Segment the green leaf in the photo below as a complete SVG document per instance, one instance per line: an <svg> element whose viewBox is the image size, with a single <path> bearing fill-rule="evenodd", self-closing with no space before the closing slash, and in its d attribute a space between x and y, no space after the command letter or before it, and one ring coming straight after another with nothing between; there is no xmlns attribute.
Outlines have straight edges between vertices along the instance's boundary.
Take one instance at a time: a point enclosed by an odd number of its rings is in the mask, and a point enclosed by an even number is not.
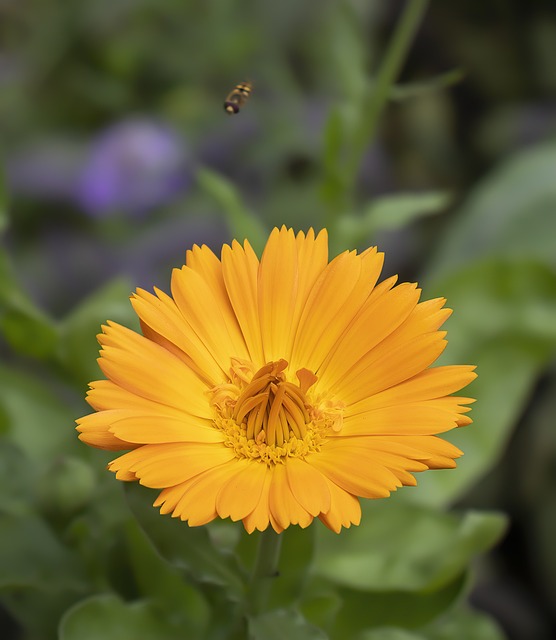
<svg viewBox="0 0 556 640"><path fill-rule="evenodd" d="M72 434L75 417L67 403L62 403L53 393L51 388L44 383L29 375L21 373L12 368L0 368L0 406L6 422L8 434L14 443L31 458L33 464L42 464L46 461L77 447L78 441Z"/></svg>
<svg viewBox="0 0 556 640"><path fill-rule="evenodd" d="M494 621L483 613L465 608L458 608L451 611L447 615L443 616L423 629L424 639L429 640L505 640L505 635Z"/></svg>
<svg viewBox="0 0 556 640"><path fill-rule="evenodd" d="M401 491L404 498L433 505L444 505L459 497L486 472L501 455L514 426L521 415L540 374L556 350L556 275L543 265L526 261L488 260L463 269L430 291L445 295L454 313L445 326L448 331L448 349L440 362L477 364L478 378L461 393L476 398L471 414L473 425L445 433L442 437L454 443L465 453L454 470L429 471L417 475L419 487Z"/></svg>
<svg viewBox="0 0 556 640"><path fill-rule="evenodd" d="M176 567L182 570L199 582L206 582L226 587L232 596L239 600L244 589L244 581L233 555L221 552L212 543L206 528L200 527L190 527L186 524L167 515L163 516L152 505L157 493L135 483L126 483L126 497L133 513L154 547L162 557Z"/></svg>
<svg viewBox="0 0 556 640"><path fill-rule="evenodd" d="M338 544L338 537L320 528L313 572L333 583L356 589L371 591L385 591L396 590L404 592L436 589L452 581L465 570L474 556L490 548L500 537L505 529L506 521L502 515L491 513L468 512L463 514L442 513L414 505L405 504L392 499L364 503L365 512L360 526L342 532L343 544Z"/></svg>
<svg viewBox="0 0 556 640"><path fill-rule="evenodd" d="M338 221L340 231L346 242L353 246L359 245L379 230L391 230L400 228L422 217L435 214L447 207L452 197L447 192L439 191L430 191L428 192L404 193L384 196L377 198L367 207L362 216L345 216Z"/></svg>
<svg viewBox="0 0 556 640"><path fill-rule="evenodd" d="M468 582L468 576L464 573L448 584L439 589L416 592L398 591L367 592L343 588L339 589L339 593L343 600L343 605L338 614L330 634L333 640L340 640L353 637L365 630L377 627L400 627L410 629L416 629L429 623L448 610L465 592Z"/></svg>
<svg viewBox="0 0 556 640"><path fill-rule="evenodd" d="M402 101L420 96L427 93L450 87L461 82L465 77L465 71L460 68L456 68L423 81L403 84L394 85L391 89L389 98L393 101Z"/></svg>
<svg viewBox="0 0 556 640"><path fill-rule="evenodd" d="M85 583L82 568L76 558L62 545L43 521L38 516L0 513L0 565L3 569L0 573L0 589L29 587L42 590L46 593L66 589L82 589Z"/></svg>
<svg viewBox="0 0 556 640"><path fill-rule="evenodd" d="M509 257L544 261L547 265L556 266L556 253L553 248L556 235L556 181L553 176L556 163L556 145L553 141L519 153L493 171L472 190L447 231L437 244L438 248L427 267L427 279L436 281L466 264L483 257Z"/></svg>
<svg viewBox="0 0 556 640"><path fill-rule="evenodd" d="M72 375L72 379L79 388L84 387L88 382L103 376L98 368L97 362L99 347L96 337L101 332L101 325L109 320L122 324L130 328L139 329L138 320L129 301L131 287L127 281L118 279L109 283L89 297L67 317L63 321L60 326L61 334L60 346L57 354L60 364Z"/></svg>
<svg viewBox="0 0 556 640"><path fill-rule="evenodd" d="M321 630L307 622L299 612L295 610L280 609L268 612L255 617L249 617L248 624L248 636L249 640L283 640L287 638L289 640L327 640L327 635Z"/></svg>
<svg viewBox="0 0 556 640"><path fill-rule="evenodd" d="M36 473L34 466L26 457L20 448L2 437L0 441L0 513L21 514L28 512L32 505L34 480Z"/></svg>
<svg viewBox="0 0 556 640"><path fill-rule="evenodd" d="M342 606L343 601L338 589L321 579L312 579L308 586L304 592L301 605L303 612L308 620L320 628L327 630L332 628L336 617Z"/></svg>
<svg viewBox="0 0 556 640"><path fill-rule="evenodd" d="M63 516L67 518L80 510L91 501L97 490L97 479L94 471L88 463L74 456L60 455L49 461L46 469L39 480L38 496L41 509L52 516Z"/></svg>
<svg viewBox="0 0 556 640"><path fill-rule="evenodd" d="M199 184L204 191L215 199L221 207L233 237L240 242L247 238L257 253L262 251L268 234L259 219L248 210L236 188L227 180L216 172L204 168L196 173Z"/></svg>
<svg viewBox="0 0 556 640"><path fill-rule="evenodd" d="M0 250L0 329L9 344L16 352L41 359L45 359L51 356L57 344L59 336L55 323L35 305L23 291L18 283L6 254Z"/></svg>
<svg viewBox="0 0 556 640"><path fill-rule="evenodd" d="M407 630L394 627L380 627L373 629L364 631L360 634L357 635L356 640L430 640L425 636L421 635L420 633L412 632Z"/></svg>
<svg viewBox="0 0 556 640"><path fill-rule="evenodd" d="M160 609L164 611L167 616L188 629L188 637L201 636L206 629L210 618L210 609L208 604L200 591L184 580L177 569L160 557L144 533L135 522L131 521L127 525L126 530L128 547L135 579L141 594L157 604Z"/></svg>
<svg viewBox="0 0 556 640"><path fill-rule="evenodd" d="M183 630L173 628L167 620L160 616L158 611L147 600L133 603L125 603L116 596L111 594L93 596L80 602L69 610L64 616L60 624L59 635L60 640L120 640L127 638L135 638L143 640L184 640Z"/></svg>
<svg viewBox="0 0 556 640"><path fill-rule="evenodd" d="M0 164L0 233L2 233L6 228L8 224L8 197L6 184L4 172L3 168Z"/></svg>

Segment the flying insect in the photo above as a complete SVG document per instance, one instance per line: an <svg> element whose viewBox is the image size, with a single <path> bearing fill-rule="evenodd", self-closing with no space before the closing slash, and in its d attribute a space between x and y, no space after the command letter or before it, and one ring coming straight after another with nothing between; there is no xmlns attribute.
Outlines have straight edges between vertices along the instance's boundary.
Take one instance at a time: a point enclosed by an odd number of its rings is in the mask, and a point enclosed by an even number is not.
<svg viewBox="0 0 556 640"><path fill-rule="evenodd" d="M252 88L252 83L248 81L237 84L234 88L227 96L224 102L224 109L229 115L237 114L244 105L251 94Z"/></svg>

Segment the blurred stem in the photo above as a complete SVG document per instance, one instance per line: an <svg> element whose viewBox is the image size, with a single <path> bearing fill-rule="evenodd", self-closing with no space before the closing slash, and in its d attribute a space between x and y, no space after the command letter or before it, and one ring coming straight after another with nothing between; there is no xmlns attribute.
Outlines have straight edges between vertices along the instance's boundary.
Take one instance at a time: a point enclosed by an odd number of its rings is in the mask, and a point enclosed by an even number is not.
<svg viewBox="0 0 556 640"><path fill-rule="evenodd" d="M328 227L337 220L339 215L354 209L355 187L364 155L375 137L382 112L390 96L392 88L398 77L428 5L428 0L408 0L388 44L369 96L361 104L359 123L351 133L344 165L337 167L338 177L329 199Z"/></svg>
<svg viewBox="0 0 556 640"><path fill-rule="evenodd" d="M271 588L274 581L278 575L278 565L280 554L282 539L282 534L278 534L269 526L261 535L259 541L256 559L247 592L247 605L248 611L252 614L257 614L265 611L267 606Z"/></svg>
<svg viewBox="0 0 556 640"><path fill-rule="evenodd" d="M353 141L353 152L347 165L348 173L348 178L351 182L350 186L353 187L365 152L374 138L382 111L390 96L391 88L397 79L428 5L428 0L408 0L403 12L397 24L393 35L389 43L379 70L370 97L363 105L363 111L360 124L355 133Z"/></svg>

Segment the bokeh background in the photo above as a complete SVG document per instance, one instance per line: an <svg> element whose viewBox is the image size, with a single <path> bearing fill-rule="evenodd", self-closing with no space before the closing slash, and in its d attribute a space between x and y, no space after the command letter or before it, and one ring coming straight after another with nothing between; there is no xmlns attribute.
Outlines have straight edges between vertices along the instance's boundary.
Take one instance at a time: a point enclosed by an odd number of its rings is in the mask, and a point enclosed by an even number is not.
<svg viewBox="0 0 556 640"><path fill-rule="evenodd" d="M2 215L0 422L0 495L3 507L31 505L56 533L90 498L92 484L110 495L111 479L100 480L105 457L82 452L72 431L72 419L87 411L82 399L88 382L97 377L95 333L107 317L134 326L127 299L134 286L167 288L172 267L182 265L186 248L204 242L215 250L236 236L252 235L255 243L272 226L284 224L300 229L331 227L336 250L377 244L386 254L385 274L424 284L425 296L446 295L456 314L448 323L450 360L480 364L476 424L461 467L463 481L448 499L457 507L503 510L510 518L506 534L496 547L476 563L471 604L495 617L509 639L556 638L556 252L556 8L552 0L462 0L432 1L373 138L365 148L350 209L335 212L327 196L327 166L336 117L347 123L362 90L368 90L404 3L396 1L205 0L0 0L0 146L3 178ZM253 95L238 116L226 116L221 103L236 83L249 79L254 83ZM9 639L21 638L13 601L0 613L0 635ZM9 549L15 533L6 525L0 533L2 548ZM31 549L42 524L26 529ZM86 534L77 528L70 534L86 547ZM31 611L37 604L22 598L20 606ZM0 577L0 594L9 584Z"/></svg>

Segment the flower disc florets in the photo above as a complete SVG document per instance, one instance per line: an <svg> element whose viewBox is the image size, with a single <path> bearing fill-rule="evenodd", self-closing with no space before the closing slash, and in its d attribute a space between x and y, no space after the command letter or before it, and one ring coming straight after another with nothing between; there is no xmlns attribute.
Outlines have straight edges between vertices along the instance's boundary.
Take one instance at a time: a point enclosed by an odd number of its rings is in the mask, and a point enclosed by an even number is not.
<svg viewBox="0 0 556 640"><path fill-rule="evenodd" d="M216 386L209 392L215 412L214 422L227 436L226 445L232 448L238 457L254 459L268 464L281 463L288 457L302 457L319 450L329 428L337 430L341 420L341 407L330 404L326 407L320 407L313 404L309 391L318 378L307 369L301 369L296 372L297 382L288 381L286 374L288 364L284 359L268 363L250 376L253 367L251 363L234 358L230 371L230 382Z"/></svg>

